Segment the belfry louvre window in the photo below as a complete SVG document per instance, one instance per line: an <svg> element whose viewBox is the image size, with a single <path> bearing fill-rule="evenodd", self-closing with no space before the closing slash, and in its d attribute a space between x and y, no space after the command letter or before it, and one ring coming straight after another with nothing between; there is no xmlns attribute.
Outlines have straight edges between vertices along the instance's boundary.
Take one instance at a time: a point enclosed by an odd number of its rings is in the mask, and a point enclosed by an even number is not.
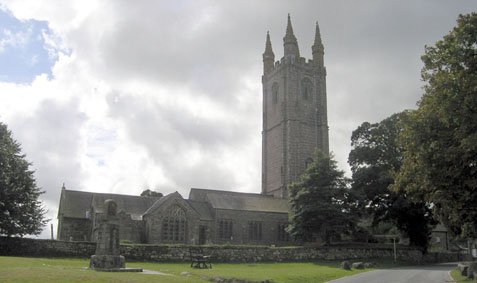
<svg viewBox="0 0 477 283"><path fill-rule="evenodd" d="M280 223L278 224L277 235L277 240L281 242L288 242L290 239L288 232L286 231L286 227L289 225L285 223Z"/></svg>
<svg viewBox="0 0 477 283"><path fill-rule="evenodd" d="M262 240L262 222L258 221L250 221L248 227L249 225L249 240L255 241L259 241Z"/></svg>
<svg viewBox="0 0 477 283"><path fill-rule="evenodd" d="M185 212L180 206L176 205L166 212L167 216L164 217L162 221L162 238L164 241L179 242L185 242L186 238L186 230L187 222Z"/></svg>
<svg viewBox="0 0 477 283"><path fill-rule="evenodd" d="M306 78L302 80L301 85L301 91L303 99L307 100L307 99L312 97L313 86L310 80L311 79Z"/></svg>
<svg viewBox="0 0 477 283"><path fill-rule="evenodd" d="M233 235L233 221L229 219L222 219L218 220L218 238L223 239L231 239Z"/></svg>

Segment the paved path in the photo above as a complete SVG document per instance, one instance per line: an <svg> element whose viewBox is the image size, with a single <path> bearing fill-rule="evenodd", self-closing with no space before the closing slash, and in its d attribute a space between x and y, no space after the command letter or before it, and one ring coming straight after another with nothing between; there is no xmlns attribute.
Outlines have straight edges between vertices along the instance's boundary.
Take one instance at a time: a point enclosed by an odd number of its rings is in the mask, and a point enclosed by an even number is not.
<svg viewBox="0 0 477 283"><path fill-rule="evenodd" d="M331 281L329 283L445 283L454 282L449 275L449 271L456 267L458 263L445 263L447 264L442 264L426 266L416 266L377 270L363 273Z"/></svg>

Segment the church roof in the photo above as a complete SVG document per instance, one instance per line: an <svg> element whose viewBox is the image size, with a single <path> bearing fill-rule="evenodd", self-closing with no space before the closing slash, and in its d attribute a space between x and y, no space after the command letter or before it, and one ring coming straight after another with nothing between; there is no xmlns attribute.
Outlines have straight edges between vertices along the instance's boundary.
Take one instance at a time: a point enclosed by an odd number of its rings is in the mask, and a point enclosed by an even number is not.
<svg viewBox="0 0 477 283"><path fill-rule="evenodd" d="M192 207L193 209L199 213L201 221L202 220L214 220L214 218L210 209L210 205L208 203L199 201L190 200L186 200Z"/></svg>
<svg viewBox="0 0 477 283"><path fill-rule="evenodd" d="M93 196L91 192L87 192L70 190L63 189L61 195L60 204L58 214L58 216L63 215L64 217L79 218L86 218L86 211L90 210L91 202Z"/></svg>
<svg viewBox="0 0 477 283"><path fill-rule="evenodd" d="M259 194L234 192L226 191L211 190L192 188L190 194L189 199L193 200L197 200L210 203L211 207L215 209L244 210L245 211L271 212L282 213L288 213L288 202L286 199L276 198Z"/></svg>
<svg viewBox="0 0 477 283"><path fill-rule="evenodd" d="M116 194L87 192L62 189L62 191L58 216L63 215L64 217L79 218L87 218L86 212L91 210L92 207L97 212L102 212L105 199L112 199L116 201L119 210L131 215L133 219L137 220L141 218L141 215L159 198Z"/></svg>
<svg viewBox="0 0 477 283"><path fill-rule="evenodd" d="M113 199L117 203L118 207L118 211L123 211L128 214L130 214L133 220L141 220L143 213L159 199L155 197L146 197L129 195L111 194L97 193L93 193L92 206L95 212L103 213L103 209L104 201L108 199Z"/></svg>
<svg viewBox="0 0 477 283"><path fill-rule="evenodd" d="M161 206L170 199L175 198L173 197L178 197L182 199L182 197L177 191L175 192L162 197L154 202L153 204L149 206L147 210L143 213L144 215L152 213L154 211Z"/></svg>

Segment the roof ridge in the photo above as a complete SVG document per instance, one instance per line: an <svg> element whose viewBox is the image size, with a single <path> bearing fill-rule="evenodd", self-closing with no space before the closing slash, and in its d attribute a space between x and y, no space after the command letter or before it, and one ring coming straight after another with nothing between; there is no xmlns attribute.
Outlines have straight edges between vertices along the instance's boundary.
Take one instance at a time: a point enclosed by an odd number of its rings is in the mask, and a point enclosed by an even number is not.
<svg viewBox="0 0 477 283"><path fill-rule="evenodd" d="M162 197L155 197L145 196L126 194L114 193L96 192L86 191L74 190L66 189L63 191L68 192L83 193L88 194L92 194L93 196L97 195L101 195L122 196L129 197L146 198L152 198L159 199Z"/></svg>
<svg viewBox="0 0 477 283"><path fill-rule="evenodd" d="M190 190L211 192L216 193L222 193L238 195L250 195L262 197L273 198L273 196L265 195L263 195L259 193L241 192L233 191L221 190L209 189L195 188L191 188Z"/></svg>

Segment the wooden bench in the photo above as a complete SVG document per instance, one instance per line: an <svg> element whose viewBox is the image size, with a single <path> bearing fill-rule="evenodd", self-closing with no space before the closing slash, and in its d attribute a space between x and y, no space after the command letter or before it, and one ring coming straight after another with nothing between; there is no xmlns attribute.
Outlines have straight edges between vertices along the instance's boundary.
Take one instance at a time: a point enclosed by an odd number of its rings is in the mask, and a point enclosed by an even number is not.
<svg viewBox="0 0 477 283"><path fill-rule="evenodd" d="M198 247L194 247L189 249L191 262L191 266L192 268L196 268L203 269L212 268L212 265L210 261L210 255L205 255L202 248Z"/></svg>

